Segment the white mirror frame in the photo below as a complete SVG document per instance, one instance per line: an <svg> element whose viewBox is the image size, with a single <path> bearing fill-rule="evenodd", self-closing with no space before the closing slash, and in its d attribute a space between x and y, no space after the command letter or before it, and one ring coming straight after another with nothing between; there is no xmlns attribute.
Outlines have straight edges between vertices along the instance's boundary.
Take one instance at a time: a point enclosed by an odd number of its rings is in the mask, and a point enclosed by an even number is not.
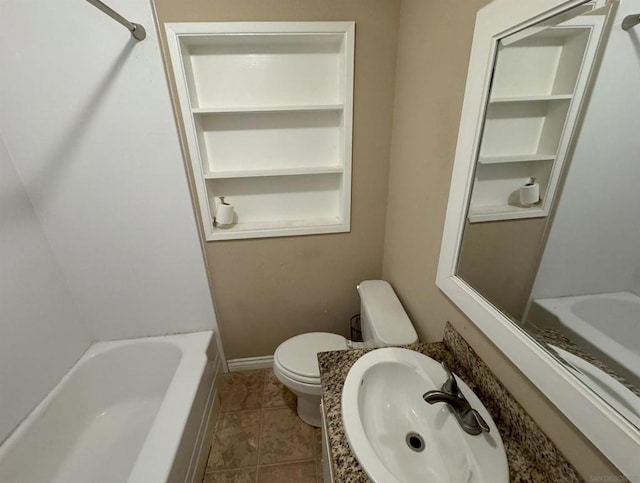
<svg viewBox="0 0 640 483"><path fill-rule="evenodd" d="M574 377L539 345L456 274L456 269L465 223L467 209L491 77L492 67L498 41L503 37L567 9L582 4L586 0L494 0L478 12L473 40L449 198L437 276L437 285L556 407L628 478L640 478L640 431Z"/></svg>

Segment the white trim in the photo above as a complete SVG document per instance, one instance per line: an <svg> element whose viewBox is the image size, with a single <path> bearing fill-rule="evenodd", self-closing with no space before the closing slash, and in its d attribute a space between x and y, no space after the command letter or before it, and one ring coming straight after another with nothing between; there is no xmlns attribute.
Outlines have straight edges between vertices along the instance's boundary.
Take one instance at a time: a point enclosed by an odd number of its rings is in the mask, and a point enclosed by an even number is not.
<svg viewBox="0 0 640 483"><path fill-rule="evenodd" d="M343 114L344 135L342 156L344 171L343 180L341 216L341 221L344 227L344 232L350 232L351 228L351 202L352 180L353 136L354 85L355 61L355 22L345 22L339 27L345 29L344 45L345 53L343 60L344 77L342 87L344 89L342 101L344 105Z"/></svg>
<svg viewBox="0 0 640 483"><path fill-rule="evenodd" d="M193 179L196 190L198 204L205 234L207 235L212 231L211 222L213 218L209 204L204 173L198 150L198 141L196 133L195 119L192 115L188 84L182 58L182 48L180 41L181 29L184 24L165 24L165 29L173 71L179 107L184 124L185 138L187 144L189 160L193 170Z"/></svg>
<svg viewBox="0 0 640 483"><path fill-rule="evenodd" d="M330 219L317 219L297 220L282 222L272 222L240 223L228 228L216 228L211 234L207 234L206 241L237 239L273 237L275 232L279 234L276 236L290 236L349 232L349 225L336 218Z"/></svg>
<svg viewBox="0 0 640 483"><path fill-rule="evenodd" d="M303 34L315 33L320 34L343 33L350 30L354 25L354 21L300 22L290 22L192 22L166 23L164 27L180 34L197 36L198 35L221 34L263 33L268 34L274 33Z"/></svg>
<svg viewBox="0 0 640 483"><path fill-rule="evenodd" d="M465 221L468 197L473 179L473 164L477 156L477 149L496 45L499 38L571 7L581 4L584 0L495 0L478 12L471 54L453 173L436 282L442 290L556 407L625 475L632 479L640 476L640 431L576 379L532 339L455 274L457 262Z"/></svg>
<svg viewBox="0 0 640 483"><path fill-rule="evenodd" d="M273 367L273 355L268 356L264 356L247 358L233 359L227 361L227 364L229 372L235 372L258 369L267 369Z"/></svg>

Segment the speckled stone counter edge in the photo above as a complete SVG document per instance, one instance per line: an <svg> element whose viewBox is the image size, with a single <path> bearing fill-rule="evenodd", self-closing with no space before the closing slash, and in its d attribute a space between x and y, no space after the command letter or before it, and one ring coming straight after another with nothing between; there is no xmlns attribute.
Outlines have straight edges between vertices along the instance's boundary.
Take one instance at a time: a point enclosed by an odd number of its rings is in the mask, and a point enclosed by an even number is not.
<svg viewBox="0 0 640 483"><path fill-rule="evenodd" d="M511 482L578 482L582 480L573 468L480 359L473 350L451 325L447 323L443 342L414 344L404 347L423 353L440 362L444 361L454 372L466 382L481 400L492 416L501 435L507 455ZM353 350L325 352L318 354L323 394L323 400L335 482L365 483L370 481L351 452L342 426L341 397L343 385L351 366L363 355L372 349L357 349Z"/></svg>

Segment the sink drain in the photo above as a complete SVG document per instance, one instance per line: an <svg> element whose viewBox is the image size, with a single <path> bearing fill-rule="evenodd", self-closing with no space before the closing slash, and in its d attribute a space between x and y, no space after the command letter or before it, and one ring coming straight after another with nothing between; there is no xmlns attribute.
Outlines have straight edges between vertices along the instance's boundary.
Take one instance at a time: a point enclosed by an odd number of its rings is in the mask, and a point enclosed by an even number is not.
<svg viewBox="0 0 640 483"><path fill-rule="evenodd" d="M409 432L405 438L406 442L410 449L416 452L420 452L424 450L425 444L423 439L420 434L413 432Z"/></svg>

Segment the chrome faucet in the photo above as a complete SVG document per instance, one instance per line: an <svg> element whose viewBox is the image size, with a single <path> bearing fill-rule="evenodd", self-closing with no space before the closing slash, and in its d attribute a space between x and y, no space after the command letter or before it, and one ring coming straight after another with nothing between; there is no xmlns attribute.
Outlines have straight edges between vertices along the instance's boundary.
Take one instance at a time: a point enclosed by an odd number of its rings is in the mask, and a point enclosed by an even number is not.
<svg viewBox="0 0 640 483"><path fill-rule="evenodd" d="M448 404L461 427L466 432L473 435L477 435L483 432L489 432L490 428L486 422L476 409L473 409L458 387L456 378L443 361L442 366L448 376L440 390L432 390L423 394L423 399L430 404L441 402Z"/></svg>

